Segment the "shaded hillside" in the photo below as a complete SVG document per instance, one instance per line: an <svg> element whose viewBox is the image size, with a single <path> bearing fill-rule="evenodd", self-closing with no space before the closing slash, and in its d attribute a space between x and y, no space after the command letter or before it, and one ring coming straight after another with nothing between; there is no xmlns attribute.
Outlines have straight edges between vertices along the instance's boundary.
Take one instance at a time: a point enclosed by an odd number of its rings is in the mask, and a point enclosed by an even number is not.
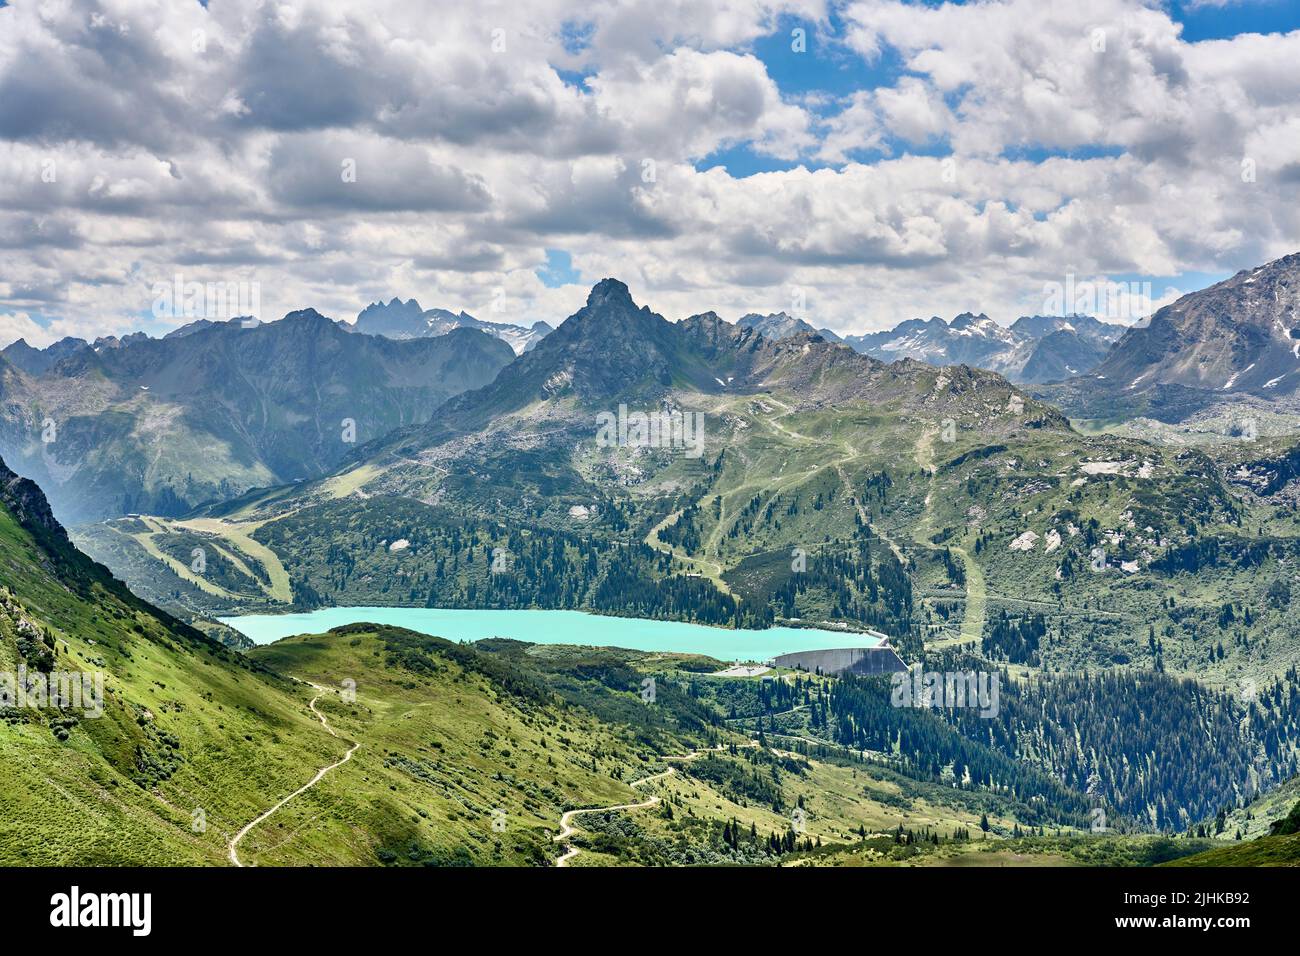
<svg viewBox="0 0 1300 956"><path fill-rule="evenodd" d="M514 357L506 345L474 330L457 330L443 337L402 342L348 333L315 311L307 310L249 329L238 322L204 323L163 339L135 336L94 345L69 339L38 353L19 342L4 351L0 371L0 454L47 489L57 514L70 523L135 512L176 515L204 502L236 496L249 488L312 478L327 472L357 446L401 425L422 421L455 393L487 383Z"/></svg>

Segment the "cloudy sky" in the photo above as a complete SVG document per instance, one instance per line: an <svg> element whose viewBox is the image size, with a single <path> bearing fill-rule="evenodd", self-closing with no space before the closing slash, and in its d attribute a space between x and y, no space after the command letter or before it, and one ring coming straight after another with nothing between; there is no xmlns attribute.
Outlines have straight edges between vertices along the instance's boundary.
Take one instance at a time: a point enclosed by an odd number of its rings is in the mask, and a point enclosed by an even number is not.
<svg viewBox="0 0 1300 956"><path fill-rule="evenodd" d="M263 320L306 306L349 321L367 302L396 295L501 321L559 321L581 304L590 285L605 275L624 279L637 299L672 319L711 309L728 318L802 306L809 321L846 333L881 328L910 317L984 310L1000 322L1043 310L1048 284L1091 279L1150 283L1157 302L1300 248L1300 11L1292 0L1013 0L948 4L878 0L518 0L451 4L430 0L208 0L0 0L0 342L170 329L183 321L153 314L157 284L185 281L259 284Z"/></svg>

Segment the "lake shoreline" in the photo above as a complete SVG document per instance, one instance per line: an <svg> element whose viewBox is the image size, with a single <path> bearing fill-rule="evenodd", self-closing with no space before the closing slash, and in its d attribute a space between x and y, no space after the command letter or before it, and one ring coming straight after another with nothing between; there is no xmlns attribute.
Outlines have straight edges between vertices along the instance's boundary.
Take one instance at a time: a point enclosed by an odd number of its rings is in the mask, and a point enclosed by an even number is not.
<svg viewBox="0 0 1300 956"><path fill-rule="evenodd" d="M879 646L884 635L825 628L777 626L763 629L724 628L699 623L604 614L578 610L532 609L411 608L372 606L322 608L307 612L237 615L217 619L260 645L298 634L320 633L349 624L367 623L399 627L452 640L471 642L491 638L507 638L529 643L622 648L641 651L698 654L724 661L737 660L762 661L793 651Z"/></svg>

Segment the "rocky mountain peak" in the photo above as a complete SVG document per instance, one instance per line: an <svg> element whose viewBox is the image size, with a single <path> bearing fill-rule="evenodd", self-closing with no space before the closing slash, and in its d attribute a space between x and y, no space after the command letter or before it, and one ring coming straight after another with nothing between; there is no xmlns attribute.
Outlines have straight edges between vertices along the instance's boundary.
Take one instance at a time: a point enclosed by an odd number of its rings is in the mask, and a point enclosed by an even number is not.
<svg viewBox="0 0 1300 956"><path fill-rule="evenodd" d="M1172 385L1222 392L1252 392L1267 399L1300 391L1300 254L1291 254L1249 270L1244 270L1208 288L1187 294L1155 312L1147 326L1131 328L1093 373L1094 389L1131 392Z"/></svg>
<svg viewBox="0 0 1300 956"><path fill-rule="evenodd" d="M334 326L333 321L320 313L313 308L305 308L307 309L297 310L286 314L283 321L290 322L298 322L310 324L320 324Z"/></svg>
<svg viewBox="0 0 1300 956"><path fill-rule="evenodd" d="M617 309L635 311L637 308L626 284L619 280L612 278L605 278L594 285L588 296L586 305L588 309L597 310Z"/></svg>
<svg viewBox="0 0 1300 956"><path fill-rule="evenodd" d="M463 310L456 311L440 308L423 309L415 297L404 301L395 295L387 304L381 300L370 304L359 313L354 323L342 325L346 331L379 335L394 339L430 338L447 334L456 328L471 328L480 330L505 342L518 354L531 349L553 329L544 322L534 322L531 327L500 322L482 321Z"/></svg>

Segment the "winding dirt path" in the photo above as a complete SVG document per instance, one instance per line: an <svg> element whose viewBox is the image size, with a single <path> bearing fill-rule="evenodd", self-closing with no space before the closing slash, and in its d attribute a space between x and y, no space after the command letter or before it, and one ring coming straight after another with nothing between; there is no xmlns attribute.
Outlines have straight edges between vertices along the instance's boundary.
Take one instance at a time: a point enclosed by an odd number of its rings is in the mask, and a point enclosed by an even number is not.
<svg viewBox="0 0 1300 956"><path fill-rule="evenodd" d="M320 769L308 783L284 798L244 827L228 843L228 857L235 867L244 867L237 854L237 846L247 834L260 823L268 818L292 800L317 784L331 770L348 762L359 747L360 742L354 742L346 754L341 760ZM316 708L316 703L322 696L333 691L311 682L311 686L320 692L309 702L309 708L318 718L329 734L337 738L338 734L329 724L323 713Z"/></svg>
<svg viewBox="0 0 1300 956"><path fill-rule="evenodd" d="M564 842L576 831L571 822L574 817L583 814L628 810L647 809L660 803L660 797L654 795L641 803L572 810L565 812L560 819L560 831L552 840L564 844L566 850L555 862L555 867L567 867L569 861L580 853L579 849ZM676 767L669 767L668 769L633 782L629 785L636 788L676 774ZM688 761L696 759L709 751L696 751L685 755L661 757L662 761ZM723 749L720 744L714 751Z"/></svg>
<svg viewBox="0 0 1300 956"><path fill-rule="evenodd" d="M725 569L721 562L707 558L702 547L700 556L691 556L678 548L663 541L659 537L660 532L680 519L684 510L680 509L671 513L653 527L644 538L644 543L653 549L677 559L695 568L698 572L711 581L722 593L731 595L730 588L722 577Z"/></svg>

